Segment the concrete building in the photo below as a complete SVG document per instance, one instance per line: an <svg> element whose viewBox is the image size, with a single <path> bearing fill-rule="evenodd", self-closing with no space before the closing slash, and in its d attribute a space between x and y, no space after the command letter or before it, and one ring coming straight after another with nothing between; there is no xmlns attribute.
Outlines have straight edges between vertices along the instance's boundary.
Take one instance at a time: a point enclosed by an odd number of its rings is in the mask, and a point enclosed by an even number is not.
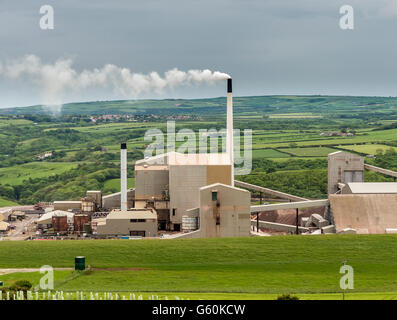
<svg viewBox="0 0 397 320"><path fill-rule="evenodd" d="M200 188L200 201L199 222L201 237L234 237L249 236L251 223L250 218L250 208L251 196L249 191L226 185L218 183Z"/></svg>
<svg viewBox="0 0 397 320"><path fill-rule="evenodd" d="M393 182L364 182L364 169L369 170L393 177L397 177L397 173L393 171L365 164L363 157L345 152L335 152L328 155L328 183L330 206L330 218L335 225L337 232L344 232L344 230L350 230L359 233L389 233L391 229L397 232L397 218L396 214L397 200L397 183Z"/></svg>
<svg viewBox="0 0 397 320"><path fill-rule="evenodd" d="M113 210L105 219L98 223L97 228L97 233L100 235L118 235L131 236L154 237L157 235L158 226L157 223L157 214L155 210L151 209L138 209L127 211Z"/></svg>
<svg viewBox="0 0 397 320"><path fill-rule="evenodd" d="M54 204L54 208L55 212L56 210L67 211L67 210L80 211L81 209L81 201L54 201L53 206Z"/></svg>
<svg viewBox="0 0 397 320"><path fill-rule="evenodd" d="M200 188L199 197L199 207L187 211L188 217L197 217L199 230L187 233L175 235L174 238L191 238L214 237L235 237L250 236L251 221L250 208L251 197L249 191L219 183L217 183Z"/></svg>
<svg viewBox="0 0 397 320"><path fill-rule="evenodd" d="M341 232L345 229L353 229L360 234L370 234L389 233L391 229L397 231L397 217L396 213L397 203L397 194L372 194L357 194L335 195L330 195L330 203L333 217L337 232Z"/></svg>
<svg viewBox="0 0 397 320"><path fill-rule="evenodd" d="M113 194L107 195L102 197L102 209L109 210L122 207L121 206L121 192L118 192ZM128 201L127 202L128 208L134 207L135 191L135 189L128 189L127 192L127 197Z"/></svg>
<svg viewBox="0 0 397 320"><path fill-rule="evenodd" d="M340 189L341 185L346 184L352 182L364 182L364 158L358 155L353 154L341 151L337 151L328 155L328 193L329 195L337 193Z"/></svg>
<svg viewBox="0 0 397 320"><path fill-rule="evenodd" d="M232 171L229 157L225 154L183 154L175 152L172 152L153 157L136 162L135 169L135 206L138 208L155 208L159 215L159 222L161 229L169 229L177 231L181 231L182 216L186 215L188 209L199 207L199 191L201 187L215 183L221 183L227 185L232 185Z"/></svg>
<svg viewBox="0 0 397 320"><path fill-rule="evenodd" d="M91 201L95 204L95 208L97 209L102 208L102 192L97 190L90 190L86 192L86 199Z"/></svg>

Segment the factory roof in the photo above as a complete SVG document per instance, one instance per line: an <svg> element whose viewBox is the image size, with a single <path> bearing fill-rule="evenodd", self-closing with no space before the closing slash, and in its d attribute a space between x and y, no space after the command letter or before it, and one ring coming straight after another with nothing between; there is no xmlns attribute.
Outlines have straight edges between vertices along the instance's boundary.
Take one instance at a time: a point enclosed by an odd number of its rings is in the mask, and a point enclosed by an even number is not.
<svg viewBox="0 0 397 320"><path fill-rule="evenodd" d="M360 183L362 182L352 182L347 184L353 194L393 194L397 193L397 183L391 182L376 182L372 183L366 182Z"/></svg>
<svg viewBox="0 0 397 320"><path fill-rule="evenodd" d="M81 201L54 201L54 204L76 204L81 203Z"/></svg>
<svg viewBox="0 0 397 320"><path fill-rule="evenodd" d="M215 183L213 184L204 186L199 189L201 190L212 189L218 187L222 187L230 189L238 190L244 192L248 193L250 192L246 190L241 188L224 184L220 183Z"/></svg>
<svg viewBox="0 0 397 320"><path fill-rule="evenodd" d="M74 222L73 221L74 213L66 211L58 210L54 211L53 211L46 213L40 217L37 221L38 224L51 224L52 222L52 217L55 216L67 216L68 223Z"/></svg>
<svg viewBox="0 0 397 320"><path fill-rule="evenodd" d="M211 153L185 154L177 152L170 152L144 159L136 162L136 166L143 166L147 165L149 166L153 165L157 166L178 165L230 165L230 159L228 154L224 153Z"/></svg>
<svg viewBox="0 0 397 320"><path fill-rule="evenodd" d="M107 219L157 219L157 213L153 210L154 211L145 209L147 210L141 209L143 210L134 210L128 211L114 210L105 218Z"/></svg>

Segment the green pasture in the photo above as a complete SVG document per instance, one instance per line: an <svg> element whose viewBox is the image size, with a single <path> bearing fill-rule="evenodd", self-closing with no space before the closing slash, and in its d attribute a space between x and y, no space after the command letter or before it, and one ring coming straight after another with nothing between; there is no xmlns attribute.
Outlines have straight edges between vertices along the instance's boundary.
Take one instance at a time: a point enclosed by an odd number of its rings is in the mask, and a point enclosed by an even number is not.
<svg viewBox="0 0 397 320"><path fill-rule="evenodd" d="M278 150L299 157L324 157L328 155L328 154L336 151L337 150L326 147L307 147L303 148L292 148L280 149Z"/></svg>
<svg viewBox="0 0 397 320"><path fill-rule="evenodd" d="M393 149L397 152L397 147L394 147L382 144L366 144L362 145L347 145L339 146L338 148L344 149L348 151L350 150L353 151L364 154L376 155L379 151L384 152L389 149Z"/></svg>
<svg viewBox="0 0 397 320"><path fill-rule="evenodd" d="M0 268L38 268L45 264L55 267L74 267L74 256L83 255L93 270L76 277L70 277L71 271L60 274L56 289L71 291L77 290L88 291L123 291L192 294L191 297L216 295L220 298L257 295L260 299L284 293L293 293L315 299L323 297L340 298L339 282L341 275L338 270L345 259L354 269L354 289L351 294L358 294L357 298L373 297L382 299L395 298L397 290L397 258L396 235L325 235L321 236L293 236L172 240L168 239L126 240L44 241L0 241L1 260ZM11 274L0 276L0 280L7 284L23 277L28 277L37 283L37 275L27 273L23 275Z"/></svg>
<svg viewBox="0 0 397 320"><path fill-rule="evenodd" d="M51 176L51 175L60 174L73 168L77 167L78 163L76 162L72 163L68 162L32 162L26 164L11 166L13 167L0 168L0 184L5 185L5 184L14 185L22 184L24 180Z"/></svg>

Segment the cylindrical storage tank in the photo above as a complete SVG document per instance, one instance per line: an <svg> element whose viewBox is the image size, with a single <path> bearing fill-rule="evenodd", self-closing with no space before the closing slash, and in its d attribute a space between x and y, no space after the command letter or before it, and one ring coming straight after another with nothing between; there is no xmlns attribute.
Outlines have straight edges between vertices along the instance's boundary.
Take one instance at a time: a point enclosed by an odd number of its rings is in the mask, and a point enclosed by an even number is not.
<svg viewBox="0 0 397 320"><path fill-rule="evenodd" d="M55 232L66 232L68 229L67 218L66 214L65 216L53 216L52 218L52 222L53 228Z"/></svg>
<svg viewBox="0 0 397 320"><path fill-rule="evenodd" d="M77 232L82 232L85 224L89 222L89 218L88 215L84 215L80 214L82 215L75 215L74 218L74 231Z"/></svg>
<svg viewBox="0 0 397 320"><path fill-rule="evenodd" d="M182 216L182 230L185 231L193 231L198 229L197 217Z"/></svg>
<svg viewBox="0 0 397 320"><path fill-rule="evenodd" d="M83 256L78 256L76 257L75 258L75 270L81 271L85 270L85 257Z"/></svg>

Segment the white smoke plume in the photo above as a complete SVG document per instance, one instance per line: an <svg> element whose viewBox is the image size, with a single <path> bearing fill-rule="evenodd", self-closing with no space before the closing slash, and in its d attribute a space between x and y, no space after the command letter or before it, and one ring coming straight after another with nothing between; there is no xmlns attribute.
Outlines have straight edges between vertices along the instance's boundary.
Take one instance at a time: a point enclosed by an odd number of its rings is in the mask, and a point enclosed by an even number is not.
<svg viewBox="0 0 397 320"><path fill-rule="evenodd" d="M116 94L120 94L129 98L135 98L141 94L150 92L161 93L164 89L189 84L210 83L231 78L227 74L216 71L207 70L196 70L182 71L175 68L165 72L162 77L156 72L152 72L148 74L134 73L129 69L110 64L106 64L101 68L96 68L79 72L72 68L73 63L73 59L58 59L54 64L43 63L40 58L34 55L27 55L22 58L4 63L0 63L0 75L12 79L27 79L35 83L39 87L42 98L42 104L53 108L53 111L60 111L64 97L69 91L78 92L91 87L100 87L112 89Z"/></svg>

